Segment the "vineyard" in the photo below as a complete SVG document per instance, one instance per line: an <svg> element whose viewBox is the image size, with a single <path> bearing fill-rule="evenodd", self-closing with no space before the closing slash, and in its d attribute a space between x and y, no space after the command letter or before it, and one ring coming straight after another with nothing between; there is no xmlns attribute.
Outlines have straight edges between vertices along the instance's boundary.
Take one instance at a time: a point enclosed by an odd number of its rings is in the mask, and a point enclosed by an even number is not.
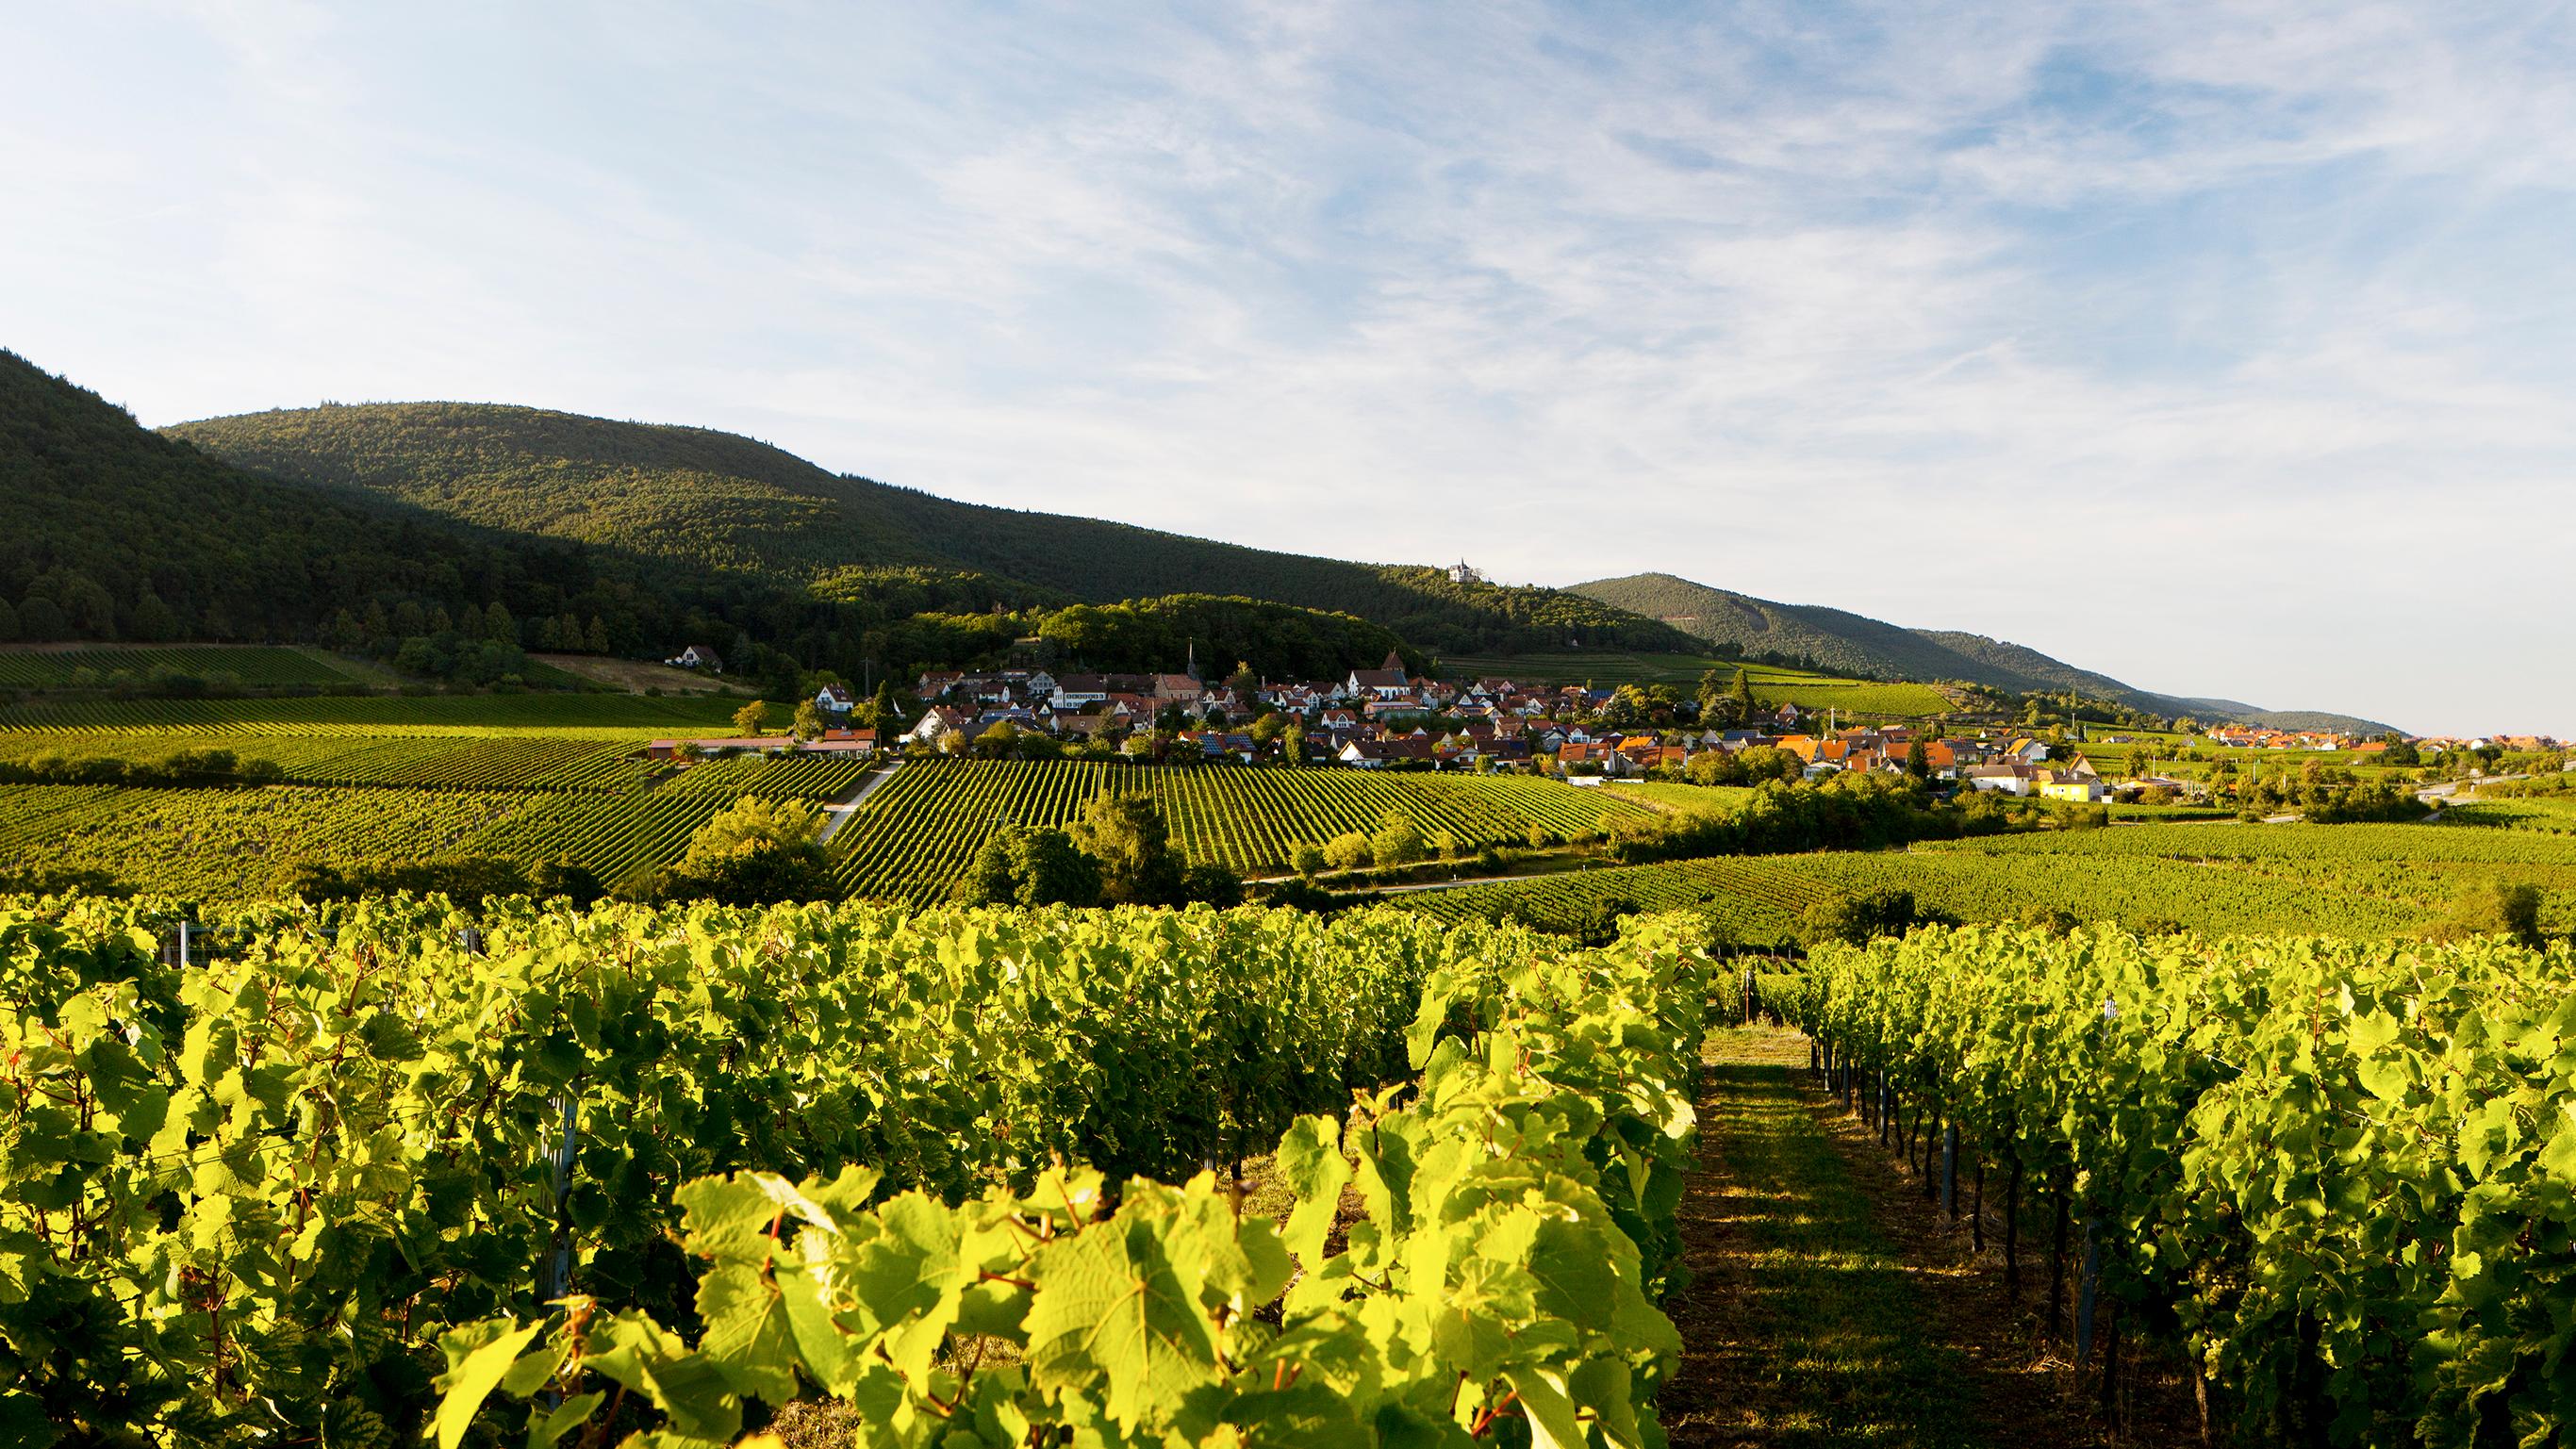
<svg viewBox="0 0 2576 1449"><path fill-rule="evenodd" d="M1651 912L1688 911L1707 919L1721 940L1764 945L1795 941L1804 911L1836 891L1786 864L1818 857L1731 857L1631 867L1604 868L1453 888L1411 891L1389 897L1389 902L1452 923L1510 915L1561 930L1583 925L1609 905Z"/></svg>
<svg viewBox="0 0 2576 1449"><path fill-rule="evenodd" d="M2019 874L2022 862L2036 855L2055 858L2047 875L2064 875L2071 860L2097 861L2103 874L2117 874L2117 861L2180 863L2263 883L2293 907L2302 895L2364 896L2428 911L2446 906L2477 885L2493 881L2528 883L2548 895L2552 919L2576 918L2576 839L2539 832L2446 825L2233 826L2150 825L2098 831L1998 837L1919 848L1988 857L2002 874ZM2222 929L2272 929L2244 923ZM2335 929L2329 921L2312 929Z"/></svg>
<svg viewBox="0 0 2576 1449"><path fill-rule="evenodd" d="M751 1407L818 1390L848 1402L869 1444L958 1444L958 1422L1015 1425L996 1444L1116 1422L1123 1442L1203 1442L1223 1423L1244 1443L1365 1443L1368 1424L1414 1424L1459 1443L1504 1421L1533 1442L1643 1444L1680 1343L1656 1304L1677 1270L1679 1176L1690 1161L1706 961L1680 931L1656 927L1596 953L1506 928L1446 928L1392 912L1326 920L1284 912L890 912L867 907L508 914L468 925L434 907L361 903L322 917L257 906L186 971L161 964L150 908L80 901L1 911L0 1237L42 1292L0 1295L0 1342L46 1342L0 1390L0 1419L21 1439L364 1445L519 1441L535 1399L547 1444L592 1419L605 1438L657 1427L663 1444L730 1444ZM1275 1142L1282 1215L1253 1215L1204 1164L1265 1155ZM1099 1286L1154 1274L1145 1317L1122 1334ZM967 1343L1004 1345L1007 1363L959 1375ZM1475 1333L1434 1331L1473 1301Z"/></svg>
<svg viewBox="0 0 2576 1449"><path fill-rule="evenodd" d="M605 883L680 858L694 832L733 800L731 796L612 793L598 791L344 788L276 784L249 788L0 787L0 866L95 873L139 890L204 899L241 899L274 892L288 867L302 861L342 864L494 854L523 862L566 860L588 867Z"/></svg>
<svg viewBox="0 0 2576 1449"><path fill-rule="evenodd" d="M241 897L270 891L287 865L298 860L352 863L383 858L424 859L457 852L484 827L545 797L499 792L422 792L273 786L237 789L129 789L117 787L45 787L0 789L0 799L59 791L78 792L58 808L22 822L11 809L0 827L0 863L99 873L141 889L181 896Z"/></svg>
<svg viewBox="0 0 2576 1449"><path fill-rule="evenodd" d="M1669 684L1690 692L1709 669L1731 679L1734 670L1743 669L1759 703L1771 709L1788 702L1808 711L1835 709L1850 717L1925 717L1943 714L1957 708L1950 696L1935 685L1854 680L1787 667L1687 655L1589 653L1452 657L1441 660L1442 677L1455 681L1505 677L1525 686L1579 684L1605 689L1627 684Z"/></svg>
<svg viewBox="0 0 2576 1449"><path fill-rule="evenodd" d="M776 756L736 756L689 765L662 787L665 794L719 794L728 801L745 796L767 799L828 799L847 793L876 765L873 761L842 754L807 753Z"/></svg>
<svg viewBox="0 0 2576 1449"><path fill-rule="evenodd" d="M2072 1276L2079 1359L2089 1338L2109 1404L2123 1335L2170 1334L2186 1361L2205 1366L2212 1409L2262 1443L2442 1445L2557 1443L2570 1415L2566 1324L2576 1319L2570 1228L2576 1225L2576 1016L2567 1005L2576 959L2481 941L2448 948L2313 939L2145 940L2109 931L2067 938L1978 928L1820 953L1806 975L1767 978L1763 998L1818 1042L1819 1081L1877 1124L1880 1140L1932 1168L1936 1139L1951 1156L1950 1183L1997 1177L2007 1222L2057 1223L2045 1268L2053 1317L2063 1317Z"/></svg>
<svg viewBox="0 0 2576 1449"><path fill-rule="evenodd" d="M2516 830L2556 836L2576 836L2576 799L2539 797L2509 797L2455 806L2445 818L2453 826L2478 826Z"/></svg>
<svg viewBox="0 0 2576 1449"><path fill-rule="evenodd" d="M101 679L118 673L144 679L156 675L177 675L205 679L226 675L251 688L351 685L358 677L316 655L292 648L249 646L178 646L174 647L105 647L68 650L0 650L0 688L42 688L72 684L80 674Z"/></svg>
<svg viewBox="0 0 2576 1449"><path fill-rule="evenodd" d="M2151 827L2029 834L1921 845L1906 851L1838 852L1727 858L1601 869L1403 893L1391 902L1450 921L1510 914L1563 929L1583 924L1607 902L1699 913L1728 939L1755 945L1793 941L1802 914L1818 901L1909 891L1919 910L1970 922L2015 922L2056 915L2146 929L2182 928L2211 934L2281 932L2377 939L2421 932L2476 881L2529 879L2553 891L2550 919L2576 908L2576 867L2527 862L2551 849L2545 844L2443 854L2471 832L2398 826L2339 826L2299 830L2174 827L2160 848Z"/></svg>
<svg viewBox="0 0 2576 1449"><path fill-rule="evenodd" d="M286 782L315 785L485 789L622 790L641 784L648 774L630 742L559 736L409 736L376 740L353 734L279 735L180 734L146 744L142 738L28 732L0 733L0 760L25 760L52 752L75 757L132 752L147 758L163 749L229 750L242 760L262 760L278 765Z"/></svg>
<svg viewBox="0 0 2576 1449"><path fill-rule="evenodd" d="M550 733L629 738L648 731L678 736L732 732L727 701L611 695L529 694L525 695L349 696L215 700L48 700L0 708L0 729L107 735L181 731L264 737L322 734L463 735Z"/></svg>
<svg viewBox="0 0 2576 1449"><path fill-rule="evenodd" d="M1324 843L1344 833L1374 831L1390 814L1408 816L1425 834L1447 830L1461 845L1523 840L1534 825L1566 838L1598 831L1606 818L1640 813L1639 806L1532 777L1412 774L1235 767L1172 768L1085 762L987 762L942 760L908 764L872 793L833 839L837 875L852 896L928 903L942 898L995 829L1003 825L1062 826L1075 821L1091 797L1115 791L1149 791L1161 805L1178 846L1193 861L1214 861L1245 873L1283 866L1297 843Z"/></svg>
<svg viewBox="0 0 2576 1449"><path fill-rule="evenodd" d="M1678 783L1635 780L1620 782L1599 787L1608 795L1660 811L1689 815L1734 815L1759 792L1749 786L1706 786Z"/></svg>
<svg viewBox="0 0 2576 1449"><path fill-rule="evenodd" d="M638 871L679 860L694 833L734 799L726 796L663 793L648 795L560 795L536 798L530 805L494 820L463 842L462 850L526 861L567 860L588 868L602 883L615 884Z"/></svg>

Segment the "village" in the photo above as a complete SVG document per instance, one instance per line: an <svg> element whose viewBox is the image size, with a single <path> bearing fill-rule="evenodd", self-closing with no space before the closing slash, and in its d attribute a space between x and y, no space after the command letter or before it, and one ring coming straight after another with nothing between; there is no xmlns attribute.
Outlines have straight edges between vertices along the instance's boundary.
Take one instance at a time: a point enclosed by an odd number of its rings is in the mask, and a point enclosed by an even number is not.
<svg viewBox="0 0 2576 1449"><path fill-rule="evenodd" d="M1206 680L1195 664L1173 673L1054 673L1038 667L923 672L912 683L917 719L852 723L875 712L845 686L827 682L799 710L808 727L786 734L653 743L654 755L797 749L867 755L880 751L1289 764L1364 769L1546 773L1576 785L1652 777L1736 783L1881 772L2008 796L2074 803L2176 802L2201 794L2202 783L2137 769L2116 778L2098 770L2082 747L2111 746L2138 765L2177 750L2309 752L2367 764L2489 748L2552 750L2558 742L2539 736L2392 741L2327 732L2216 726L2178 741L2082 725L2047 732L1970 724L1949 728L1905 721L1852 724L1788 703L1729 707L1726 719L1702 721L1690 701L1655 718L1618 690L1578 685L1538 686L1492 676L1453 682L1411 674L1393 653L1378 667L1323 681ZM721 668L714 651L695 646L670 661L684 667Z"/></svg>

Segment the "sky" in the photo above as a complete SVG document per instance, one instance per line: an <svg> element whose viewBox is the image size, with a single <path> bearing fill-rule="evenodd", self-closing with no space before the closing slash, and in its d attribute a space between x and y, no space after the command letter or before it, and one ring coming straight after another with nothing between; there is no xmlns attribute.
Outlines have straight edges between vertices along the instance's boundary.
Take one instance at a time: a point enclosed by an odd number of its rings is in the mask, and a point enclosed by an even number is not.
<svg viewBox="0 0 2576 1449"><path fill-rule="evenodd" d="M2008 638L2150 690L2360 713L2424 732L2576 731L2576 544L2576 13L2566 4L1225 4L134 4L87 0L12 15L0 78L0 344L159 423L326 400L495 400L750 433L840 471L961 497L1372 562L1473 562L1498 580L1559 585L1652 569L1763 597Z"/></svg>

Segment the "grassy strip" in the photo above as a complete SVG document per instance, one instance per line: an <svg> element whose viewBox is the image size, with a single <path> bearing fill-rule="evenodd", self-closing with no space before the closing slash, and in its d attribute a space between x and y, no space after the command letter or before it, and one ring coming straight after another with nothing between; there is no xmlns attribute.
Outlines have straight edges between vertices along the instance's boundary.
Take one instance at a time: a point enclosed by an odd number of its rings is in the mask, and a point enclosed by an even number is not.
<svg viewBox="0 0 2576 1449"><path fill-rule="evenodd" d="M1933 1314L1898 1250L1873 1223L1873 1205L1815 1117L1796 1077L1806 1064L1804 1038L1770 1032L1720 1032L1712 1037L1702 1103L1702 1156L1680 1212L1694 1282L1667 1306L1686 1342L1684 1365L1661 1402L1674 1446L1974 1445L1989 1442L1971 1401L1973 1371L1963 1356L1926 1329Z"/></svg>

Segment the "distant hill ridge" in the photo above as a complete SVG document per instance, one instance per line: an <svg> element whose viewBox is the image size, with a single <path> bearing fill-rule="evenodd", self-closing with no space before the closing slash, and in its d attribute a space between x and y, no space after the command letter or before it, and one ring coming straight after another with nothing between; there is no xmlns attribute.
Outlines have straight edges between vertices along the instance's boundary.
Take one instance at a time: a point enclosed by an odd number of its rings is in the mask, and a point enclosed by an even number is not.
<svg viewBox="0 0 2576 1449"><path fill-rule="evenodd" d="M483 403L330 405L202 420L163 431L243 468L410 505L496 529L580 540L628 555L804 583L850 568L945 568L1010 581L1048 602L1104 602L1171 594L1229 594L1360 615L1428 648L1460 652L1581 646L1674 651L1694 647L1682 632L1564 590L1453 582L1442 569L1348 562L1269 551L1096 520L963 503L824 469L768 444L705 429L609 420Z"/></svg>
<svg viewBox="0 0 2576 1449"><path fill-rule="evenodd" d="M424 598L506 595L515 612L604 616L621 639L705 627L698 602L792 588L835 599L885 576L924 583L935 608L1054 605L1188 595L1236 596L1358 616L1419 646L1459 655L1588 649L1792 657L1838 673L1921 681L1968 680L2018 692L2070 689L2152 710L2304 728L2385 729L2349 715L2267 711L2238 702L2153 694L2025 648L1966 632L1909 629L1833 608L1777 604L1655 572L1557 590L1454 580L1445 569L1306 557L1083 518L968 504L825 469L766 443L706 428L608 420L526 407L449 403L335 405L207 419L149 433L94 395L0 352L0 523L0 596L52 599L80 637L171 638L201 629L292 638L336 605L358 606L387 583ZM618 580L633 570L671 590L661 597Z"/></svg>
<svg viewBox="0 0 2576 1449"><path fill-rule="evenodd" d="M2339 730L2376 735L2390 727L2354 716L2314 711L2275 711L2232 700L2174 696L2145 691L2028 648L1968 632L1912 629L1830 607L1775 603L1659 572L1575 584L1572 591L1685 630L1721 652L1746 656L1772 652L1805 659L1828 671L1927 681L1968 681L2018 693L2070 690L2165 715L2191 715L2210 722L2239 721L2288 730Z"/></svg>

